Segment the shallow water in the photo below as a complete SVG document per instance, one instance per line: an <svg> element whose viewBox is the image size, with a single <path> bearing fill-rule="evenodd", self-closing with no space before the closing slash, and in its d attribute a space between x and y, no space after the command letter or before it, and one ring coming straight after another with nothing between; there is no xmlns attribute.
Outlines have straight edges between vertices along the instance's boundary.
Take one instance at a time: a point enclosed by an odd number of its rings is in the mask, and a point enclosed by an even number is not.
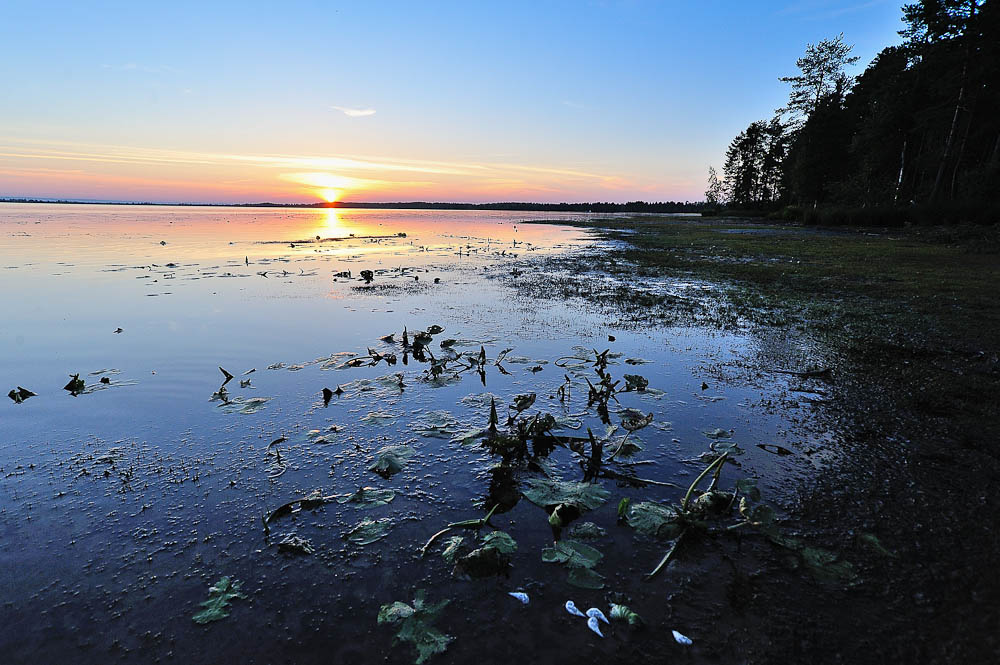
<svg viewBox="0 0 1000 665"><path fill-rule="evenodd" d="M721 427L744 451L723 482L782 467L786 478L807 473L810 462L771 456L755 447L763 442L798 451L820 434L765 406L773 395L756 387L714 381L706 368L760 353L760 340L693 327L626 331L576 302L530 302L499 277L532 267L531 257L550 252L571 252L594 242L576 228L517 224L558 214L454 211L297 210L0 204L0 267L3 271L0 376L4 392L21 385L38 395L0 408L0 570L5 571L0 647L8 662L343 662L413 662L409 644L392 645L393 627L375 625L379 606L428 590L428 601L451 600L436 625L456 640L434 662L503 662L529 651L542 663L614 658L623 645L680 657L669 628L706 641L711 627L690 624L672 609L670 570L652 584L639 581L661 556L663 545L615 523L618 499L676 501L679 490L663 487L632 488L602 479L610 500L584 517L609 531L595 546L605 555L596 570L606 578L602 591L569 586L563 567L540 561L553 536L545 511L521 497L517 483L542 474L521 464L508 473L482 447L453 440L460 432L487 427L491 395L503 422L515 393L538 393L530 414L548 412L565 419L564 437L606 431L586 398L592 363L576 360L610 348L609 373L644 375L651 390L619 394L620 405L654 413L654 423L629 440L640 442L638 476L687 485L706 464L697 458L714 443L703 433ZM480 517L496 502L503 506L490 523L514 537L519 546L505 575L470 581L458 580L440 554L443 540L421 559L421 545L448 522ZM485 380L472 370L430 381L427 363L344 367L370 349L403 357L399 337L439 325L430 349L443 357L440 340L455 339L455 353L487 354ZM601 640L561 607L570 597L583 609L623 598L656 629L637 633L616 625ZM261 516L312 491L346 495L364 486L396 490L394 501L367 511L334 501L270 521L268 540ZM222 575L241 580L247 599L234 601L230 618L201 627L190 619ZM416 453L404 470L386 479L367 470L379 448L406 444ZM344 536L364 518L391 520L386 538L357 546ZM577 481L581 473L570 450L558 447L548 458L546 472ZM301 557L280 552L277 543L290 533L309 540L316 553ZM61 388L77 372L89 388L75 396ZM572 396L563 403L555 393L569 375ZM221 366L236 376L220 398ZM525 607L506 593L525 589L532 599ZM344 389L325 406L321 389ZM362 269L375 271L371 285L358 278ZM493 362L508 348L503 372Z"/></svg>

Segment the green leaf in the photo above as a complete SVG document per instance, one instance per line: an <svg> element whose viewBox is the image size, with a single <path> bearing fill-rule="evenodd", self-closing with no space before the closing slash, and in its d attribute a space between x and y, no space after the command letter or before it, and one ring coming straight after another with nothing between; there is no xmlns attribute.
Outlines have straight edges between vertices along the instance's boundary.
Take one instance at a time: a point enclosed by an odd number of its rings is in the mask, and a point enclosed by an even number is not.
<svg viewBox="0 0 1000 665"><path fill-rule="evenodd" d="M448 438L454 434L455 427L460 423L446 410L428 411L420 421L414 424L413 430L422 436L426 437L441 438Z"/></svg>
<svg viewBox="0 0 1000 665"><path fill-rule="evenodd" d="M857 576L855 568L849 561L839 559L836 553L821 548L805 547L800 553L806 566L814 576L825 580L848 582L854 580Z"/></svg>
<svg viewBox="0 0 1000 665"><path fill-rule="evenodd" d="M391 446L380 449L376 454L376 459L367 469L373 471L387 478L402 470L415 452L410 446Z"/></svg>
<svg viewBox="0 0 1000 665"><path fill-rule="evenodd" d="M525 394L514 395L512 408L519 413L524 411L531 407L536 400L536 393L529 393Z"/></svg>
<svg viewBox="0 0 1000 665"><path fill-rule="evenodd" d="M629 525L644 535L671 539L677 536L681 528L677 523L677 513L675 508L651 502L642 502L631 507L628 512L627 519Z"/></svg>
<svg viewBox="0 0 1000 665"><path fill-rule="evenodd" d="M396 421L396 416L392 413L380 411L371 411L360 419L363 422L376 425L390 424Z"/></svg>
<svg viewBox="0 0 1000 665"><path fill-rule="evenodd" d="M378 520L372 520L366 518L360 522L344 534L344 537L351 542L362 546L370 544L384 538L388 533L393 521L389 518L382 518Z"/></svg>
<svg viewBox="0 0 1000 665"><path fill-rule="evenodd" d="M572 540L562 540L554 543L553 547L545 548L542 553L543 562L560 563L572 568L593 568L603 556L601 552L591 546Z"/></svg>
<svg viewBox="0 0 1000 665"><path fill-rule="evenodd" d="M435 654L444 652L449 644L454 638L443 633L432 625L440 611L449 601L445 600L435 605L426 605L424 601L424 592L421 590L416 593L412 607L399 601L382 606L378 614L378 624L401 624L396 636L396 641L410 642L416 650L416 665L420 665Z"/></svg>
<svg viewBox="0 0 1000 665"><path fill-rule="evenodd" d="M726 439L731 438L732 434L730 431L719 428L714 428L716 429L704 431L704 435L711 439Z"/></svg>
<svg viewBox="0 0 1000 665"><path fill-rule="evenodd" d="M604 588L604 580L603 576L589 568L570 568L567 578L567 582L574 586L585 589L597 590Z"/></svg>
<svg viewBox="0 0 1000 665"><path fill-rule="evenodd" d="M398 601L392 603L383 605L380 609L377 620L379 624L386 623L393 623L411 616L414 614L415 610L410 606L405 603Z"/></svg>
<svg viewBox="0 0 1000 665"><path fill-rule="evenodd" d="M627 606L619 604L611 604L610 609L610 619L617 620L627 621L630 626L639 627L644 623L641 617Z"/></svg>
<svg viewBox="0 0 1000 665"><path fill-rule="evenodd" d="M504 554L513 554L517 549L517 543L511 536L504 532L500 531L494 531L483 537L483 546L492 548Z"/></svg>
<svg viewBox="0 0 1000 665"><path fill-rule="evenodd" d="M475 428L460 432L451 437L451 441L463 445L471 445L487 435L487 430Z"/></svg>
<svg viewBox="0 0 1000 665"><path fill-rule="evenodd" d="M508 569L510 562L509 556L492 547L480 547L457 559L454 573L459 577L477 579L499 575Z"/></svg>
<svg viewBox="0 0 1000 665"><path fill-rule="evenodd" d="M237 397L218 405L222 410L231 413L236 412L247 415L256 413L264 408L267 402L273 398L267 397L257 397L249 398Z"/></svg>
<svg viewBox="0 0 1000 665"><path fill-rule="evenodd" d="M599 485L591 483L553 480L545 478L527 480L528 488L522 492L529 501L543 508L564 504L573 505L581 511L599 508L611 494Z"/></svg>
<svg viewBox="0 0 1000 665"><path fill-rule="evenodd" d="M575 539L590 540L596 540L602 538L607 535L607 531L603 528L592 522L583 522L572 527L569 531L569 535Z"/></svg>
<svg viewBox="0 0 1000 665"><path fill-rule="evenodd" d="M378 489L371 487L364 487L351 494L340 495L335 499L339 504L349 503L360 509L369 509L388 504L395 498L395 492L390 489Z"/></svg>
<svg viewBox="0 0 1000 665"><path fill-rule="evenodd" d="M626 391L630 391L634 390L640 392L645 390L648 386L648 381L644 376L633 374L624 374L623 376L626 382Z"/></svg>
<svg viewBox="0 0 1000 665"><path fill-rule="evenodd" d="M890 558L897 558L897 555L885 548L875 534L865 532L859 533L859 539L861 543L880 555Z"/></svg>
<svg viewBox="0 0 1000 665"><path fill-rule="evenodd" d="M231 600L246 597L240 591L240 583L226 576L210 587L208 599L199 604L203 609L195 614L192 618L195 623L204 624L220 620L229 616L229 605Z"/></svg>
<svg viewBox="0 0 1000 665"><path fill-rule="evenodd" d="M761 495L756 479L748 478L743 478L736 481L736 488L746 497L752 502L756 502L761 499Z"/></svg>
<svg viewBox="0 0 1000 665"><path fill-rule="evenodd" d="M625 520L627 517L628 508L632 500L628 497L623 497L619 502L617 509L617 516L619 520Z"/></svg>

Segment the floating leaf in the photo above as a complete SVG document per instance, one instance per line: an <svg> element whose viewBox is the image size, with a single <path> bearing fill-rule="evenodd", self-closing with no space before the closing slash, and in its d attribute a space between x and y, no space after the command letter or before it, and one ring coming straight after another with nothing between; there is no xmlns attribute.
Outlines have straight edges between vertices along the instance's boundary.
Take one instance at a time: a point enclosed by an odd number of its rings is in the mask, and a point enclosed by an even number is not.
<svg viewBox="0 0 1000 665"><path fill-rule="evenodd" d="M542 558L544 562L564 564L573 568L579 567L590 568L594 567L603 556L601 552L586 544L571 540L562 540L554 543L552 547L543 549Z"/></svg>
<svg viewBox="0 0 1000 665"><path fill-rule="evenodd" d="M444 331L444 327L437 325L432 325L428 327L427 332L428 334L433 335L438 334Z"/></svg>
<svg viewBox="0 0 1000 665"><path fill-rule="evenodd" d="M677 512L673 507L651 502L642 502L633 506L628 510L627 519L629 525L644 535L656 537L664 537L670 539L676 537L680 527L677 522Z"/></svg>
<svg viewBox="0 0 1000 665"><path fill-rule="evenodd" d="M425 437L442 438L448 438L454 434L454 428L460 423L453 417L451 413L445 410L438 410L425 413L421 420L413 425L413 430L421 435Z"/></svg>
<svg viewBox="0 0 1000 665"><path fill-rule="evenodd" d="M362 546L370 544L384 538L389 532L392 522L391 518L382 518L378 520L372 520L366 518L344 534L344 537L351 542Z"/></svg>
<svg viewBox="0 0 1000 665"><path fill-rule="evenodd" d="M897 558L897 555L885 548L877 537L877 536L871 533L863 532L859 534L859 538L860 542L880 555L891 558Z"/></svg>
<svg viewBox="0 0 1000 665"><path fill-rule="evenodd" d="M714 428L716 429L708 430L703 432L705 436L711 439L726 439L731 438L733 432L719 428Z"/></svg>
<svg viewBox="0 0 1000 665"><path fill-rule="evenodd" d="M621 426L627 431L632 432L641 430L653 422L653 413L644 414L640 411L633 409L624 409L621 413Z"/></svg>
<svg viewBox="0 0 1000 665"><path fill-rule="evenodd" d="M588 568L571 568L567 576L567 582L572 585L581 588L594 590L598 590L604 588L604 579L602 575Z"/></svg>
<svg viewBox="0 0 1000 665"><path fill-rule="evenodd" d="M253 414L263 409L267 402L273 398L267 397L256 397L244 399L243 397L238 397L229 401L224 400L218 407L229 413L237 412L243 414Z"/></svg>
<svg viewBox="0 0 1000 665"><path fill-rule="evenodd" d="M737 456L742 455L746 452L733 441L721 440L716 440L711 443L710 448L713 452L720 453L726 453L732 456Z"/></svg>
<svg viewBox="0 0 1000 665"><path fill-rule="evenodd" d="M758 502L761 498L761 493L757 485L756 479L748 478L743 478L736 481L736 489L740 492L752 502Z"/></svg>
<svg viewBox="0 0 1000 665"><path fill-rule="evenodd" d="M396 419L396 415L387 412L379 411L372 411L361 418L361 421L367 423L375 425L392 424Z"/></svg>
<svg viewBox="0 0 1000 665"><path fill-rule="evenodd" d="M544 508L564 504L575 506L581 511L595 509L601 506L611 494L598 484L581 482L562 481L545 478L527 480L528 488L523 491L524 496L533 503Z"/></svg>
<svg viewBox="0 0 1000 665"><path fill-rule="evenodd" d="M336 498L338 503L349 503L360 509L369 509L387 504L393 500L395 496L395 492L390 489L378 489L370 487L364 487L351 494L347 495L341 495Z"/></svg>
<svg viewBox="0 0 1000 665"><path fill-rule="evenodd" d="M376 459L367 469L373 471L387 478L403 469L415 452L411 447L403 445L399 446L391 446L380 449L376 454Z"/></svg>
<svg viewBox="0 0 1000 665"><path fill-rule="evenodd" d="M18 404L23 403L23 401L33 396L37 396L35 393L20 386L17 386L16 389L12 389L8 394L8 397Z"/></svg>
<svg viewBox="0 0 1000 665"><path fill-rule="evenodd" d="M486 436L488 432L487 430L474 428L455 434L450 440L453 442L459 443L462 445L470 445L476 442Z"/></svg>
<svg viewBox="0 0 1000 665"><path fill-rule="evenodd" d="M412 643L417 653L416 665L420 665L433 655L444 652L449 644L454 638L439 631L432 624L443 607L449 603L448 599L433 605L427 605L424 601L425 595L423 590L417 590L412 607L399 601L382 606L378 614L378 623L401 624L396 636L395 642L403 641Z"/></svg>
<svg viewBox="0 0 1000 665"><path fill-rule="evenodd" d="M787 456L793 454L791 450L775 444L757 444L757 447L768 452L781 456Z"/></svg>
<svg viewBox="0 0 1000 665"><path fill-rule="evenodd" d="M511 536L504 532L500 531L494 531L483 537L483 547L491 547L504 554L511 554L517 550L517 543Z"/></svg>
<svg viewBox="0 0 1000 665"><path fill-rule="evenodd" d="M525 394L514 395L512 408L519 413L524 411L531 407L536 400L536 393L529 393Z"/></svg>
<svg viewBox="0 0 1000 665"><path fill-rule="evenodd" d="M603 528L592 522L584 522L574 526L570 529L569 534L572 538L586 540L596 540L602 538L607 535L607 531Z"/></svg>
<svg viewBox="0 0 1000 665"><path fill-rule="evenodd" d="M855 579L857 575L854 565L848 561L839 558L838 554L821 548L805 547L800 552L803 561L812 574L818 578L833 581L849 582Z"/></svg>
<svg viewBox="0 0 1000 665"><path fill-rule="evenodd" d="M195 623L204 624L223 619L229 616L229 604L233 599L246 597L240 592L240 583L226 576L221 578L217 583L210 587L208 599L199 604L203 609L195 614L192 618Z"/></svg>
<svg viewBox="0 0 1000 665"><path fill-rule="evenodd" d="M626 385L625 387L626 391L630 391L634 390L640 392L645 391L648 386L648 380L644 377L640 375L630 374L624 374L623 377L626 381Z"/></svg>
<svg viewBox="0 0 1000 665"><path fill-rule="evenodd" d="M564 564L569 570L567 580L571 585L588 589L599 589L604 587L603 577L592 569L604 555L593 547L571 540L563 540L555 542L553 547L544 549L542 553L543 562Z"/></svg>

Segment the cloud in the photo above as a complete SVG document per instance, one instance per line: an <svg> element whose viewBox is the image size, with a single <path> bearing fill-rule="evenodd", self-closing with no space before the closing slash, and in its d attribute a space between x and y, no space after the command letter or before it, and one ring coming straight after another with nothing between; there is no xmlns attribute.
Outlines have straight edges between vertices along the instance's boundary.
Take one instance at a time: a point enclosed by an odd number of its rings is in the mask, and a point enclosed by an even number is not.
<svg viewBox="0 0 1000 665"><path fill-rule="evenodd" d="M165 186L183 178L180 174L196 168L219 180L221 175L246 178L262 191L272 186L275 180L328 189L362 191L423 188L427 196L447 196L433 191L450 192L495 192L497 196L553 195L560 191L591 192L595 197L600 192L620 192L654 185L646 179L635 180L625 174L610 173L575 165L530 164L500 161L454 162L357 155L315 155L203 152L53 140L18 138L0 135L0 161L7 160L6 170L17 164L16 170L28 173L33 169L50 168L62 162L67 173L90 162L94 171L112 180L149 174L151 183L155 173L161 175Z"/></svg>
<svg viewBox="0 0 1000 665"><path fill-rule="evenodd" d="M377 110L370 108L365 108L361 109L337 106L331 106L331 108L337 110L350 117L367 117L375 114Z"/></svg>
<svg viewBox="0 0 1000 665"><path fill-rule="evenodd" d="M135 63L113 64L103 64L101 68L117 71L121 71L125 72L129 71L134 72L154 73L158 74L161 73L178 74L179 70L169 66L164 65L158 66L152 66L142 65Z"/></svg>

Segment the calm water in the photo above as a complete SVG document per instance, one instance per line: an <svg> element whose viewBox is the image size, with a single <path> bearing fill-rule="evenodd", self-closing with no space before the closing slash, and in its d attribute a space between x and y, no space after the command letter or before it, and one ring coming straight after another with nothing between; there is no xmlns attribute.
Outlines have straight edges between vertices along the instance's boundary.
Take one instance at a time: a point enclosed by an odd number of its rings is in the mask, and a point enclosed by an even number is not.
<svg viewBox="0 0 1000 665"><path fill-rule="evenodd" d="M549 412L561 419L566 437L606 431L586 402L588 362L556 359L611 349L609 372L642 374L651 390L618 395L622 406L654 413L654 424L638 433L637 475L686 485L705 464L695 458L713 443L703 432L722 427L746 451L739 472L752 477L776 464L802 469L756 450L758 442L800 448L803 436L793 423L758 406L770 396L750 387L717 383L702 391L708 365L735 363L760 349L754 339L689 328L624 332L579 303L526 301L502 277L533 267L542 253L574 251L594 242L576 228L519 224L523 219L560 217L549 213L233 209L0 204L0 267L3 271L0 372L3 393L20 385L38 396L0 406L0 563L4 588L0 635L3 662L413 662L409 644L392 645L394 628L375 625L379 606L427 589L429 601L451 599L436 625L456 640L433 662L503 662L530 654L541 663L609 660L625 646L680 657L682 649L668 637L673 627L699 641L711 638L710 627L687 620L669 597L672 571L648 585L638 581L662 555L662 545L615 524L618 499L675 501L679 491L663 487L635 489L602 480L611 498L584 518L609 530L597 543L605 589L588 591L568 585L563 568L540 560L553 535L544 511L519 496L518 483L541 474L537 468L498 469L498 460L455 435L487 424L492 395L503 420L515 393L538 393L530 413ZM420 546L448 522L479 517L495 502L503 506L491 523L519 544L506 575L471 581L455 578L437 546L421 559ZM432 380L426 363L350 367L351 358L376 352L402 354L399 337L435 325L443 328L429 348L443 358L440 340L454 339L453 352L488 355L485 384L474 371ZM639 633L612 627L603 641L561 607L571 597L581 609L624 598L655 629ZM393 502L368 510L334 502L273 520L266 539L261 516L307 493L349 494L364 486L395 490ZM241 580L247 599L234 601L231 617L202 627L190 619L222 575ZM402 471L386 479L367 469L379 448L407 444L415 454ZM388 536L361 546L344 536L364 518L388 519ZM569 450L557 448L546 462L546 472L577 481L581 473ZM276 543L290 534L310 540L314 555L281 553ZM88 388L75 397L61 387L78 372ZM236 376L220 400L221 366ZM570 400L555 398L566 376L572 383ZM506 594L515 589L531 594L526 607ZM321 389L343 389L325 406ZM505 374L491 363L506 350ZM362 269L375 272L371 286L358 278Z"/></svg>

